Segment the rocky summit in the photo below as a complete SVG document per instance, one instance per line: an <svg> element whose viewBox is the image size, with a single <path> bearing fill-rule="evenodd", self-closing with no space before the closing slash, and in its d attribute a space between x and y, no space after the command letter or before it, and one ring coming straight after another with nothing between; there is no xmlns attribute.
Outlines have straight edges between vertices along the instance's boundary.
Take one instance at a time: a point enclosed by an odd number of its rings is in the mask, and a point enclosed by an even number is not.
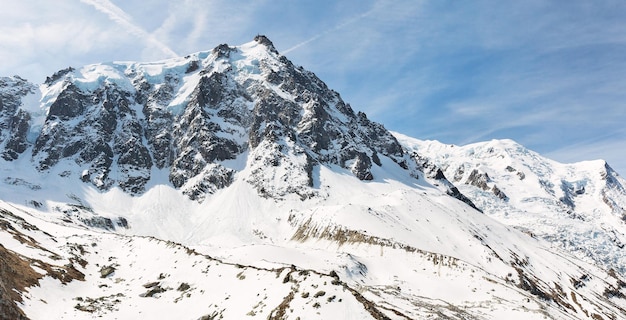
<svg viewBox="0 0 626 320"><path fill-rule="evenodd" d="M279 53L268 38L260 35L240 46L220 45L212 50L157 62L111 62L61 69L37 86L18 76L0 78L0 319L182 318L189 319L412 319L435 318L464 319L617 319L626 317L626 253L626 181L602 160L560 165L506 139L467 146L452 146L433 141L423 141L391 132L352 107L313 73L297 66Z"/></svg>
<svg viewBox="0 0 626 320"><path fill-rule="evenodd" d="M372 122L362 113L357 113L312 73L297 67L276 51L270 40L263 36L257 36L254 41L238 48L221 45L209 52L204 52L160 63L113 63L89 66L78 70L70 68L57 72L42 85L45 121L29 129L29 113L16 111L21 97L34 90L34 86L19 78L4 79L5 86L12 88L4 101L3 114L8 132L3 142L5 160L14 160L32 146L32 154L23 155L31 158L40 172L49 171L63 161L81 169L80 179L102 190L118 187L131 194L142 194L153 170L169 170L169 182L193 199L202 200L205 196L231 184L236 170L223 165L223 161L236 159L245 152L255 160L251 181L262 195L275 197L294 192L303 197L311 196L312 168L317 164L332 164L347 168L361 180L372 180L371 165L380 165L379 154L389 157L407 169L409 160L396 140L382 125ZM290 178L290 185L279 187L271 181ZM30 129L38 137L30 142L25 138ZM281 174L279 168L289 171L289 175Z"/></svg>

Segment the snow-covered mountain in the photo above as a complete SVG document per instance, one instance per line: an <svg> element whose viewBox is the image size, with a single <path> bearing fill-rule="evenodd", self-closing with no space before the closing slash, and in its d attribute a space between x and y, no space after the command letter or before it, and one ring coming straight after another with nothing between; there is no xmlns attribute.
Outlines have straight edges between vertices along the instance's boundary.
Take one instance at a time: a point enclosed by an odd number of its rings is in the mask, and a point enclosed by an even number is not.
<svg viewBox="0 0 626 320"><path fill-rule="evenodd" d="M18 77L0 79L0 319L159 318L222 319L262 318L279 319L415 319L426 318L491 319L505 316L528 319L608 319L626 317L625 283L618 259L604 263L602 252L590 250L591 259L583 259L553 244L555 238L594 244L594 235L581 232L546 228L544 233L502 219L495 213L495 199L544 207L549 199L515 198L513 190L521 194L536 192L529 185L497 185L481 171L457 179L446 165L420 141L394 135L352 108L312 73L294 65L277 51L265 36L257 36L252 42L236 47L221 45L211 51L153 63L117 62L60 70L38 87ZM571 208L594 205L581 195L603 194L612 211L623 207L623 179L606 169L606 191L599 191L599 180L585 181L583 194L577 180L567 179ZM531 174L525 170L540 164L522 159L512 164L513 173ZM601 237L611 237L611 231L596 224L588 226ZM464 181L475 181L481 192L465 187ZM511 215L520 215L523 208L509 205ZM552 215L561 215L555 203ZM583 220L571 226L587 227Z"/></svg>
<svg viewBox="0 0 626 320"><path fill-rule="evenodd" d="M605 161L599 160L568 164L562 164L548 159L510 140L498 140L461 146L449 145L434 141L423 141L396 134L405 148L412 151L441 168L444 174L485 213L505 224L513 226L535 236L546 239L559 246L607 269L613 269L624 275L626 271L626 253L623 249L626 242L626 181L613 170Z"/></svg>

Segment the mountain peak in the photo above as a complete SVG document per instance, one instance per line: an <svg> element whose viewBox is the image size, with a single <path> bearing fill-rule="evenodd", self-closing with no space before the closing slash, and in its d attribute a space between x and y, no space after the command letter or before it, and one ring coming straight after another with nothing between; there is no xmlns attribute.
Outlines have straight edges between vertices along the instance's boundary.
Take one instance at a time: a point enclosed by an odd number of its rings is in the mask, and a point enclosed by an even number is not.
<svg viewBox="0 0 626 320"><path fill-rule="evenodd" d="M260 44L264 45L271 51L275 53L278 53L272 42L267 36L258 34L254 37L254 41Z"/></svg>
<svg viewBox="0 0 626 320"><path fill-rule="evenodd" d="M306 199L314 194L314 167L322 165L332 165L347 170L360 180L374 180L373 166L382 166L386 156L413 178L418 178L419 165L404 153L399 143L382 125L372 122L361 112L357 113L313 73L297 67L280 55L266 36L257 35L253 41L237 47L221 45L209 52L150 63L121 62L96 64L76 69L68 68L55 73L44 85L43 109L47 110L46 118L32 128L27 128L29 122L26 116L15 132L20 132L20 145L4 159L16 160L22 154L30 156L38 171L73 171L79 179L104 191L117 187L133 195L143 194L153 177L153 168L169 171L168 182L194 200L199 200L233 183L235 175L243 170L228 164L232 160L244 161L249 170L247 180L262 196L279 199L294 194ZM37 131L35 142L26 140L27 132ZM274 184L277 178L291 183Z"/></svg>
<svg viewBox="0 0 626 320"><path fill-rule="evenodd" d="M595 262L608 269L612 268L625 274L626 255L622 254L626 236L622 230L626 216L626 181L621 177L603 160L595 160L564 164L545 158L511 140L495 140L461 146L449 146L436 141L423 141L399 135L399 140L407 149L417 151L441 168L462 193L468 197L488 215L495 217L506 224L514 225L535 235L556 242L565 249L571 250L583 258L594 257ZM589 239L587 234L595 234ZM529 216L537 217L530 220Z"/></svg>

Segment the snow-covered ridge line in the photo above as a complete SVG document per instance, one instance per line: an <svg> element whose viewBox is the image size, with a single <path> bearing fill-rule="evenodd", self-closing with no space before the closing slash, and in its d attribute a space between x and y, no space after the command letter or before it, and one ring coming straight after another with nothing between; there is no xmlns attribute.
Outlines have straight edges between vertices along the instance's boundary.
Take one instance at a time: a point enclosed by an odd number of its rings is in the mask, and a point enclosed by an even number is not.
<svg viewBox="0 0 626 320"><path fill-rule="evenodd" d="M626 243L626 181L603 160L586 161L570 164L562 164L546 158L510 140L497 140L460 146L449 145L434 141L423 141L393 133L407 149L414 150L428 158L443 169L446 176L484 212L502 222L551 241L556 245L575 253L580 257L621 273L625 273L626 257L622 249Z"/></svg>

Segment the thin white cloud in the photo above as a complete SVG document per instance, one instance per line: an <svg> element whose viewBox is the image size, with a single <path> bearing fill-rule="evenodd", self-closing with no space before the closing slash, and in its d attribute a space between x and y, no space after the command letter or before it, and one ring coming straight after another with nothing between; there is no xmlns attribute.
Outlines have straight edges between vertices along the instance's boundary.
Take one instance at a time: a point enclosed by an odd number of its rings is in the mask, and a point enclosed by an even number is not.
<svg viewBox="0 0 626 320"><path fill-rule="evenodd" d="M378 8L375 6L368 11L355 16L341 23L330 29L324 31L314 36L291 47L287 49L282 52L284 54L288 54L288 53L308 44L324 36L328 35L354 23L368 16L377 10Z"/></svg>
<svg viewBox="0 0 626 320"><path fill-rule="evenodd" d="M121 9L114 4L107 0L81 0L81 2L88 4L92 6L99 11L107 15L112 20L124 28L131 34L141 39L145 40L150 44L154 46L170 57L176 57L179 55L168 46L159 40L153 35L149 33L132 21L132 18Z"/></svg>
<svg viewBox="0 0 626 320"><path fill-rule="evenodd" d="M209 16L208 11L213 8L208 5L202 5L195 2L186 1L169 4L166 16L158 27L154 30L153 34L161 39L174 43L179 51L185 51L182 53L187 53L200 50L206 50L203 42L202 37L206 37L208 28L207 24L214 18Z"/></svg>

